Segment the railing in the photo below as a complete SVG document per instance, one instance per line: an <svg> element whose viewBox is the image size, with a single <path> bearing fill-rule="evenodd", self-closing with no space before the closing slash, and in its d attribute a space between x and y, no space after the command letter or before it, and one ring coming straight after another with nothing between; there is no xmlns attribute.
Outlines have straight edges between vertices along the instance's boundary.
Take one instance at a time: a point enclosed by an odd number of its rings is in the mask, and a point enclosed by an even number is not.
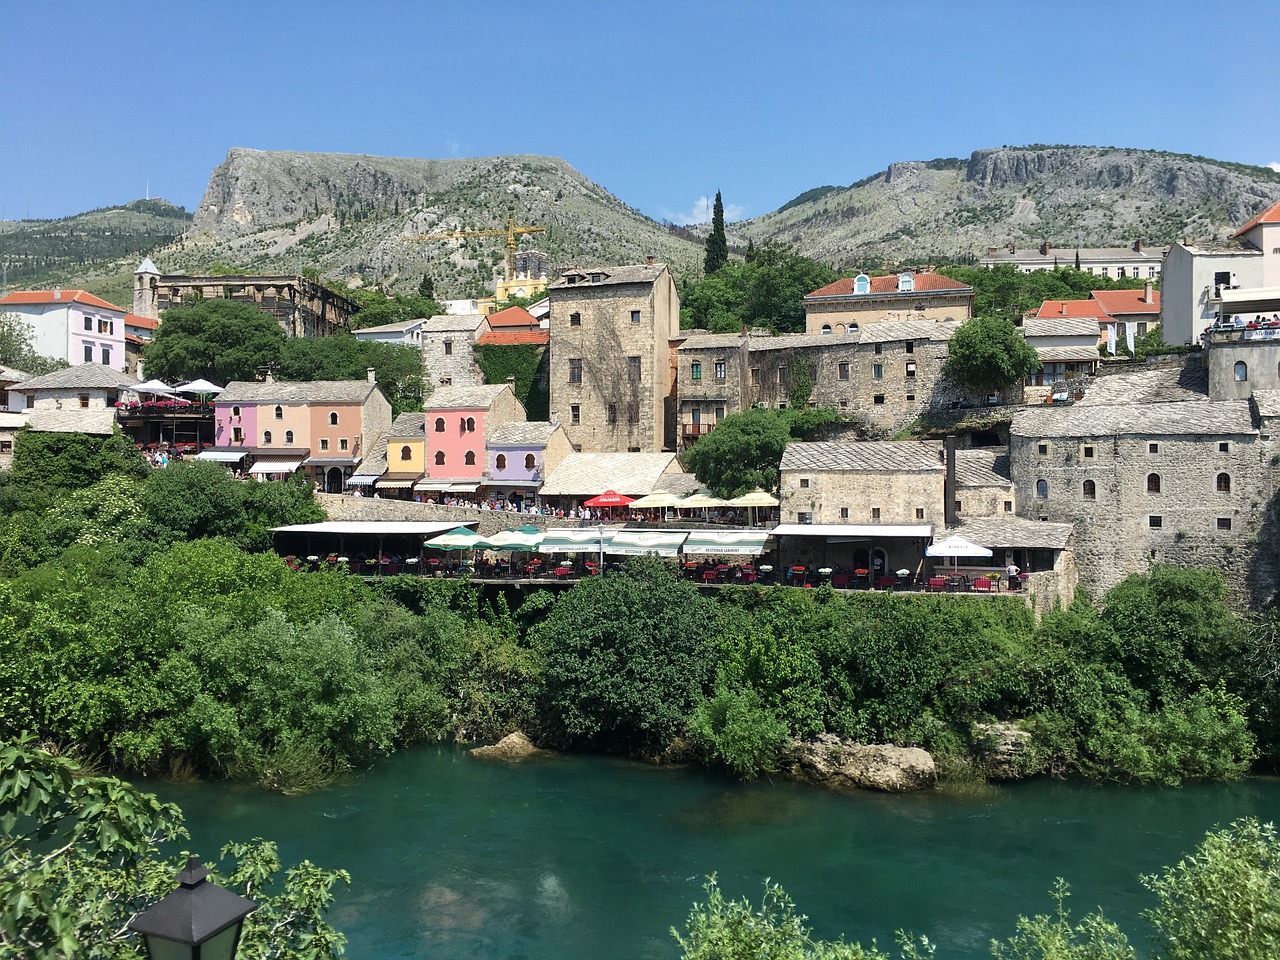
<svg viewBox="0 0 1280 960"><path fill-rule="evenodd" d="M715 425L714 423L709 423L705 424L681 424L681 432L683 436L699 436L707 434L711 432Z"/></svg>

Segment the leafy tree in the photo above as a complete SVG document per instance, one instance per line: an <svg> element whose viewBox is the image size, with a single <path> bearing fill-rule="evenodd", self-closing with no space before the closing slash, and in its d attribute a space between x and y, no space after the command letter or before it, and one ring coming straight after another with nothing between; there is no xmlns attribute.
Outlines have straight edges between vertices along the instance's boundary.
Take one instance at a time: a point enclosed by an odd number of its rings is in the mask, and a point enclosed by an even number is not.
<svg viewBox="0 0 1280 960"><path fill-rule="evenodd" d="M430 274L424 273L423 277L418 288L418 296L425 299L434 301L434 281Z"/></svg>
<svg viewBox="0 0 1280 960"><path fill-rule="evenodd" d="M606 747L643 750L664 747L681 729L711 680L714 606L686 581L677 581L661 560L636 557L623 572L586 580L560 597L544 620L533 630L531 640L546 662L541 702L549 728L573 740L588 740Z"/></svg>
<svg viewBox="0 0 1280 960"><path fill-rule="evenodd" d="M43 960L77 957L143 960L147 953L141 939L128 930L128 923L172 890L179 865L160 858L157 846L188 837L179 809L114 778L84 775L73 762L35 748L28 738L0 745L0 904L0 954ZM213 864L208 881L253 898L259 906L245 921L239 950L241 956L322 960L342 956L346 938L324 919L338 885L350 885L346 871L326 871L305 861L282 876L276 845L261 840L224 846L222 856L231 860L231 871L224 877Z"/></svg>
<svg viewBox="0 0 1280 960"><path fill-rule="evenodd" d="M685 466L718 495L724 497L736 496L758 487L768 490L776 490L779 480L779 464L787 443L792 439L790 420L780 410L751 408L725 417L711 433L700 439L684 456Z"/></svg>
<svg viewBox="0 0 1280 960"><path fill-rule="evenodd" d="M704 272L707 276L716 273L728 260L728 248L725 230L724 210L720 191L716 192L713 209L712 227L705 244Z"/></svg>
<svg viewBox="0 0 1280 960"><path fill-rule="evenodd" d="M1142 883L1159 897L1159 905L1146 914L1158 931L1155 941L1165 960L1269 960L1280 955L1280 844L1275 825L1246 818L1236 821L1227 828L1210 832L1194 853L1159 875L1143 876Z"/></svg>
<svg viewBox="0 0 1280 960"><path fill-rule="evenodd" d="M10 313L0 312L0 364L13 367L36 376L41 375L69 366L66 361L40 355L35 350L32 329L20 316Z"/></svg>
<svg viewBox="0 0 1280 960"><path fill-rule="evenodd" d="M277 321L250 305L230 300L216 299L166 310L152 342L143 349L147 372L160 379L173 380L205 378L224 383L234 380L252 380L260 368L278 366L287 337Z"/></svg>
<svg viewBox="0 0 1280 960"><path fill-rule="evenodd" d="M765 327L776 332L798 332L804 330L803 296L837 279L837 274L827 266L798 254L779 241L770 241L753 250L750 261L729 263L696 283L687 283L681 291L681 326L685 328L705 328L714 332L735 332L744 325Z"/></svg>
<svg viewBox="0 0 1280 960"><path fill-rule="evenodd" d="M1137 960L1137 954L1122 931L1099 912L1091 913L1077 923L1073 923L1065 904L1070 894L1068 885L1060 877L1051 893L1057 907L1053 916L1039 915L1032 918L1018 917L1016 935L1004 942L991 942L993 960Z"/></svg>
<svg viewBox="0 0 1280 960"><path fill-rule="evenodd" d="M368 369L373 368L378 382L392 404L393 416L408 410L420 410L423 394L422 363L420 351L411 346L356 339L351 333L341 332L324 338L289 338L281 347L278 377L284 380L364 380Z"/></svg>
<svg viewBox="0 0 1280 960"><path fill-rule="evenodd" d="M433 298L420 294L388 296L377 290L348 291L349 296L359 304L359 309L351 319L352 329L358 329L441 315L445 312L444 306Z"/></svg>
<svg viewBox="0 0 1280 960"><path fill-rule="evenodd" d="M1020 330L1007 320L995 317L976 317L965 322L957 329L948 346L948 355L943 368L944 376L956 383L979 390L997 390L1018 384L1041 366L1034 348L1027 343Z"/></svg>
<svg viewBox="0 0 1280 960"><path fill-rule="evenodd" d="M116 429L110 436L34 432L24 428L15 439L12 467L12 476L16 483L46 490L71 490L86 487L113 472L140 479L147 476L150 470L136 446Z"/></svg>
<svg viewBox="0 0 1280 960"><path fill-rule="evenodd" d="M776 770L778 756L789 735L787 725L770 709L764 705L759 694L752 687L732 688L724 682L719 682L712 697L698 704L690 721L690 732L708 758L725 764L742 779L751 780L763 772L767 773Z"/></svg>

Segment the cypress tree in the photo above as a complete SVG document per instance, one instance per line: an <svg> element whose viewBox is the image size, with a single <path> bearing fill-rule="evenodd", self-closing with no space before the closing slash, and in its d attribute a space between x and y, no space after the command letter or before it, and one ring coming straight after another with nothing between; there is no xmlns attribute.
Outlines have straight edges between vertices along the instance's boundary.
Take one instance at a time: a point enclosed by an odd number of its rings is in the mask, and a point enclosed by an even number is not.
<svg viewBox="0 0 1280 960"><path fill-rule="evenodd" d="M704 265L704 275L710 275L714 273L727 262L728 256L727 242L725 233L724 210L720 191L717 191L714 203L712 223L712 229L706 241Z"/></svg>

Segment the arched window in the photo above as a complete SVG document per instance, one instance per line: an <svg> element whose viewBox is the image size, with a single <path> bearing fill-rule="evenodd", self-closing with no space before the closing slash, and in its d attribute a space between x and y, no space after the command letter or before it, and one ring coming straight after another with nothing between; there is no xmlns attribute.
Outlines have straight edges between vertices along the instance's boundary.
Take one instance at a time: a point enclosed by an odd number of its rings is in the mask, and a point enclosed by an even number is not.
<svg viewBox="0 0 1280 960"><path fill-rule="evenodd" d="M528 471L534 469L536 465L536 459L533 453L528 453L525 458L525 467Z"/></svg>
<svg viewBox="0 0 1280 960"><path fill-rule="evenodd" d="M241 416L241 408L238 406L232 406L232 416L238 418Z"/></svg>
<svg viewBox="0 0 1280 960"><path fill-rule="evenodd" d="M272 441L272 435L271 431L264 431L263 436L263 445L271 445Z"/></svg>
<svg viewBox="0 0 1280 960"><path fill-rule="evenodd" d="M474 418L468 417L465 421L465 428L466 432L475 432L475 422Z"/></svg>
<svg viewBox="0 0 1280 960"><path fill-rule="evenodd" d="M474 466L476 463L476 455L474 451L466 451L464 458L464 463L468 466Z"/></svg>
<svg viewBox="0 0 1280 960"><path fill-rule="evenodd" d="M1147 475L1146 489L1149 494L1157 494L1161 493L1162 483L1160 475L1155 473Z"/></svg>
<svg viewBox="0 0 1280 960"><path fill-rule="evenodd" d="M411 459L412 453L411 447L408 444L401 447L400 458L403 461L407 461Z"/></svg>
<svg viewBox="0 0 1280 960"><path fill-rule="evenodd" d="M1234 378L1236 382L1247 382L1248 378L1247 364L1243 361L1237 361L1234 365Z"/></svg>
<svg viewBox="0 0 1280 960"><path fill-rule="evenodd" d="M283 420L283 410L281 406L277 405L274 409L274 419L279 420Z"/></svg>
<svg viewBox="0 0 1280 960"><path fill-rule="evenodd" d="M834 326L834 332L837 334L843 334L847 332L845 324L839 323Z"/></svg>
<svg viewBox="0 0 1280 960"><path fill-rule="evenodd" d="M824 324L821 329L822 335L828 335L832 334L832 326L829 324Z"/></svg>
<svg viewBox="0 0 1280 960"><path fill-rule="evenodd" d="M868 276L864 274L860 274L854 278L854 294L865 294L870 292L870 280Z"/></svg>
<svg viewBox="0 0 1280 960"><path fill-rule="evenodd" d="M914 292L914 274L910 271L905 271L898 276L898 288L899 292Z"/></svg>
<svg viewBox="0 0 1280 960"><path fill-rule="evenodd" d="M1094 480L1085 480L1083 483L1083 498L1091 500L1096 499L1096 485Z"/></svg>
<svg viewBox="0 0 1280 960"><path fill-rule="evenodd" d="M339 414L335 411L329 413L329 422L328 420L330 426L339 426Z"/></svg>
<svg viewBox="0 0 1280 960"><path fill-rule="evenodd" d="M294 433L291 429L285 432L285 445L292 445L294 442Z"/></svg>
<svg viewBox="0 0 1280 960"><path fill-rule="evenodd" d="M445 422L444 418L437 418L435 421L435 427L434 425L435 432L445 432Z"/></svg>
<svg viewBox="0 0 1280 960"><path fill-rule="evenodd" d="M1231 493L1231 479L1228 473L1219 473L1216 478L1216 490L1220 493Z"/></svg>
<svg viewBox="0 0 1280 960"><path fill-rule="evenodd" d="M1049 491L1048 481L1044 479L1041 479L1036 481L1036 496L1043 499L1048 497L1048 489Z"/></svg>
<svg viewBox="0 0 1280 960"><path fill-rule="evenodd" d="M495 461L496 470L505 470L507 467L507 458L505 454L497 454Z"/></svg>
<svg viewBox="0 0 1280 960"><path fill-rule="evenodd" d="M445 453L442 451L436 451L434 459L435 465L440 466L445 465Z"/></svg>

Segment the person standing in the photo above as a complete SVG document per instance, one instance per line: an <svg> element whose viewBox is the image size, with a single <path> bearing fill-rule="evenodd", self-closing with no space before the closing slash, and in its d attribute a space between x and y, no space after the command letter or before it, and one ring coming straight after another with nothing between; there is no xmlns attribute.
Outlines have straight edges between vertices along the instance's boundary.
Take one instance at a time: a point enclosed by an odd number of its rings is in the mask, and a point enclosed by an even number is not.
<svg viewBox="0 0 1280 960"><path fill-rule="evenodd" d="M1007 579L1008 589L1013 590L1020 589L1021 585L1020 574L1021 570L1011 559L1005 569Z"/></svg>

